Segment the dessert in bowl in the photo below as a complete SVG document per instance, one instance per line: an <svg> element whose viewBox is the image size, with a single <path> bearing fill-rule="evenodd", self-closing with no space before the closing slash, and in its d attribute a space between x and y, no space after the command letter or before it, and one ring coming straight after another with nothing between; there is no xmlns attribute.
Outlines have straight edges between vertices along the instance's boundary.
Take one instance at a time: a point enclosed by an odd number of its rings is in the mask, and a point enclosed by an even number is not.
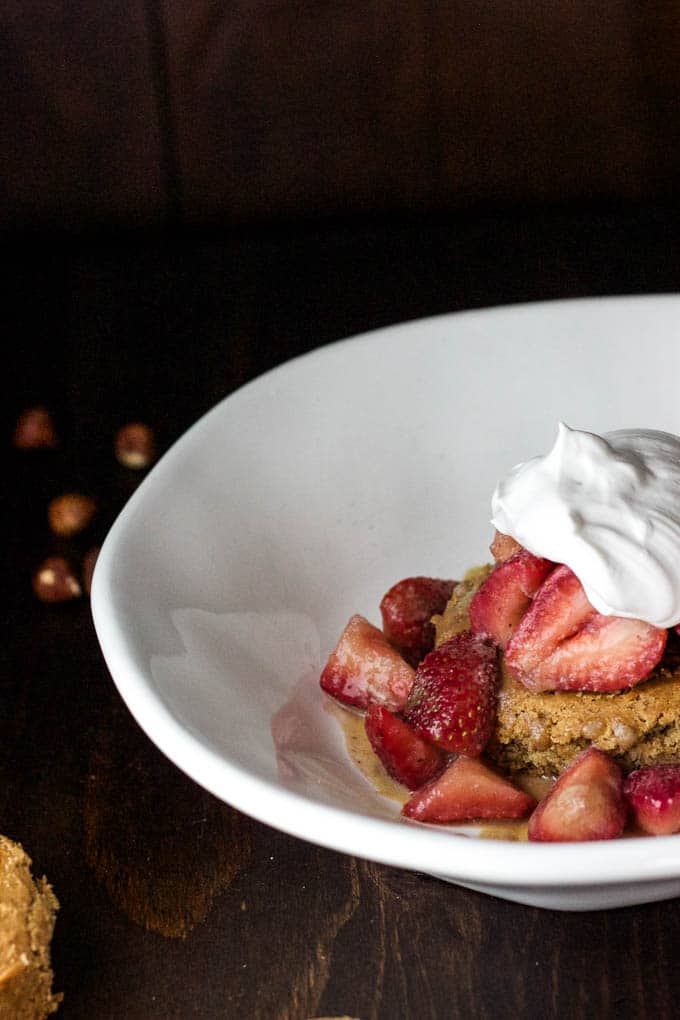
<svg viewBox="0 0 680 1020"><path fill-rule="evenodd" d="M468 566L489 558L489 495L509 466L551 446L557 416L602 434L635 421L677 434L680 420L674 389L662 383L680 372L677 298L581 301L494 309L405 324L324 348L263 376L228 398L197 423L154 467L113 527L99 557L93 587L93 609L98 635L114 680L138 723L171 760L215 795L272 826L331 848L431 874L514 900L568 909L584 909L660 899L680 892L677 836L552 844L475 839L476 825L425 825L403 819L397 802L378 794L354 765L318 678L351 613L380 625L379 600L395 580L420 574L460 580Z"/></svg>
<svg viewBox="0 0 680 1020"><path fill-rule="evenodd" d="M431 824L528 817L527 838L538 841L578 841L620 838L629 816L642 831L659 835L680 831L679 677L677 646L665 657L669 631L680 624L680 438L653 430L623 430L601 437L561 425L551 453L516 466L497 486L492 498L492 523L499 527L491 546L496 565L473 570L462 584L424 577L406 578L392 587L381 601L382 632L361 616L352 616L320 677L321 687L339 702L366 711L366 731L370 744L392 778L414 791L402 809L404 816ZM538 770L557 781L539 802L489 765L502 762L510 772ZM622 767L643 764L624 780Z"/></svg>

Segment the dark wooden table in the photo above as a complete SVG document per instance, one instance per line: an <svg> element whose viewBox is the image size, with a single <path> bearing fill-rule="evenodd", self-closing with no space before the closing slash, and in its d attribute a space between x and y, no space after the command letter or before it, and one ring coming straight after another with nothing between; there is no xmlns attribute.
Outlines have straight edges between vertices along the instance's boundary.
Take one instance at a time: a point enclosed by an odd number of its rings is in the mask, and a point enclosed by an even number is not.
<svg viewBox="0 0 680 1020"><path fill-rule="evenodd" d="M560 914L523 907L306 844L253 821L205 793L170 764L138 729L113 686L97 645L87 600L50 608L38 602L31 592L30 574L43 556L56 549L78 556L101 538L140 478L114 461L111 436L128 419L143 419L155 427L163 450L213 404L250 378L300 352L355 332L422 315L510 301L597 294L680 290L680 217L675 209L652 207L603 208L590 206L290 226L221 235L8 237L2 309L9 392L3 404L5 603L0 682L0 831L25 845L39 874L47 873L62 903L52 948L57 987L65 996L60 1015L71 1020L202 1017L289 1020L345 1014L365 1020L446 1020L453 1017L635 1017L676 1015L680 988L680 906L675 902L590 914ZM70 489L88 490L100 500L101 514L89 534L67 541L51 538L44 513L51 496ZM10 438L17 413L32 403L46 403L54 412L62 442L57 452L13 451Z"/></svg>

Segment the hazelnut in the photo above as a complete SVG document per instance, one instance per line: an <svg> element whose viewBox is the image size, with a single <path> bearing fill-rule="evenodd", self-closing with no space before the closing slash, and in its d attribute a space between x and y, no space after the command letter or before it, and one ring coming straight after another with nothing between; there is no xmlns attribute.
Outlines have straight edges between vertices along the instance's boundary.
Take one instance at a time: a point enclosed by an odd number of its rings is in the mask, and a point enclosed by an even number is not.
<svg viewBox="0 0 680 1020"><path fill-rule="evenodd" d="M58 535L68 537L75 535L86 528L94 517L97 508L93 497L78 493L67 493L53 499L48 506L48 520L51 530Z"/></svg>
<svg viewBox="0 0 680 1020"><path fill-rule="evenodd" d="M99 546L93 546L85 555L83 561L82 573L83 587L85 592L89 597L91 590L92 579L96 562L100 551Z"/></svg>
<svg viewBox="0 0 680 1020"><path fill-rule="evenodd" d="M638 741L638 733L634 728L617 718L612 721L612 731L617 743L620 752L628 751Z"/></svg>
<svg viewBox="0 0 680 1020"><path fill-rule="evenodd" d="M115 455L119 463L126 467L134 469L143 469L149 466L155 458L156 454L155 437L153 432L147 425L137 422L133 422L122 427L115 436Z"/></svg>
<svg viewBox="0 0 680 1020"><path fill-rule="evenodd" d="M593 741L602 736L606 728L605 723L601 720L592 719L585 722L581 729L581 736L587 740Z"/></svg>
<svg viewBox="0 0 680 1020"><path fill-rule="evenodd" d="M49 412L45 407L38 406L25 409L17 420L14 435L14 446L19 449L56 448L58 441L53 422Z"/></svg>
<svg viewBox="0 0 680 1020"><path fill-rule="evenodd" d="M34 593L41 601L47 603L56 603L68 601L77 598L82 594L82 590L67 560L62 557L47 557L34 573L32 581Z"/></svg>
<svg viewBox="0 0 680 1020"><path fill-rule="evenodd" d="M531 722L530 733L531 749L535 751L545 751L550 747L551 743L549 728L543 720L537 719Z"/></svg>

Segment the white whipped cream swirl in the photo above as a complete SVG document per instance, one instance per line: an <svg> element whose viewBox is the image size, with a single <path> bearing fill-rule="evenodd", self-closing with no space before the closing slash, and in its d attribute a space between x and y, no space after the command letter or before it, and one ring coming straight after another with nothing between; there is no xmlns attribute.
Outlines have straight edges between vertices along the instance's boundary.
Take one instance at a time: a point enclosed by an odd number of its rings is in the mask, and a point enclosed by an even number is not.
<svg viewBox="0 0 680 1020"><path fill-rule="evenodd" d="M664 629L680 622L680 438L663 431L629 429L607 433L602 437L560 424L556 443L548 454L517 465L498 483L492 498L492 523L498 531L508 534L534 554L569 566L580 580L592 605L603 614L640 619Z"/></svg>

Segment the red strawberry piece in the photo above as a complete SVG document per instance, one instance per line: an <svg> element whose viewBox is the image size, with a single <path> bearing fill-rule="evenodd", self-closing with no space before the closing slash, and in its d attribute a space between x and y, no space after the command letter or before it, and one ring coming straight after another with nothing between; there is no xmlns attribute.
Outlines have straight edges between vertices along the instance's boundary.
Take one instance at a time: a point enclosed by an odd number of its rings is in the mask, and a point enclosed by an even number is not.
<svg viewBox="0 0 680 1020"><path fill-rule="evenodd" d="M631 808L636 822L644 831L656 835L672 834L680 831L680 765L675 764L644 767L630 774L624 784L624 793Z"/></svg>
<svg viewBox="0 0 680 1020"><path fill-rule="evenodd" d="M434 628L430 621L432 616L443 612L455 585L455 581L418 576L404 579L395 584L384 596L380 604L384 632L389 641L398 649L407 661L416 666L434 646L435 634Z"/></svg>
<svg viewBox="0 0 680 1020"><path fill-rule="evenodd" d="M544 582L516 629L506 649L506 662L513 673L530 691L569 690L608 692L632 686L646 678L663 655L668 632L641 621L599 614L590 603L578 579L568 567L563 565L556 568Z"/></svg>
<svg viewBox="0 0 680 1020"><path fill-rule="evenodd" d="M529 820L528 833L529 839L535 841L583 841L613 839L621 835L626 821L627 807L623 792L623 775L617 764L603 752L592 746L579 755L561 775L546 797L541 801Z"/></svg>
<svg viewBox="0 0 680 1020"><path fill-rule="evenodd" d="M497 691L499 678L496 649L489 641L469 631L462 631L427 655L416 671L415 681L408 699L404 715L405 719L418 733L447 750L472 755L479 755L487 744L494 727Z"/></svg>
<svg viewBox="0 0 680 1020"><path fill-rule="evenodd" d="M473 597L469 610L472 630L489 638L502 648L506 647L515 629L529 607L534 596L554 566L551 561L537 557L523 548L509 558L499 563Z"/></svg>
<svg viewBox="0 0 680 1020"><path fill-rule="evenodd" d="M345 704L365 709L370 701L378 701L396 712L403 708L414 680L414 671L388 642L382 631L358 614L351 617L335 648L329 657L320 678L320 685L327 693Z"/></svg>
<svg viewBox="0 0 680 1020"><path fill-rule="evenodd" d="M532 797L515 786L480 759L460 755L440 777L430 781L413 794L402 810L405 816L424 822L444 823L484 819L521 818L530 812L536 803Z"/></svg>
<svg viewBox="0 0 680 1020"><path fill-rule="evenodd" d="M490 546L490 551L497 563L503 562L521 550L522 546L512 537L496 531L492 542Z"/></svg>
<svg viewBox="0 0 680 1020"><path fill-rule="evenodd" d="M382 705L370 704L365 719L365 729L372 747L388 773L398 782L412 790L416 789L431 779L442 770L446 757L442 751L422 738L408 725Z"/></svg>

